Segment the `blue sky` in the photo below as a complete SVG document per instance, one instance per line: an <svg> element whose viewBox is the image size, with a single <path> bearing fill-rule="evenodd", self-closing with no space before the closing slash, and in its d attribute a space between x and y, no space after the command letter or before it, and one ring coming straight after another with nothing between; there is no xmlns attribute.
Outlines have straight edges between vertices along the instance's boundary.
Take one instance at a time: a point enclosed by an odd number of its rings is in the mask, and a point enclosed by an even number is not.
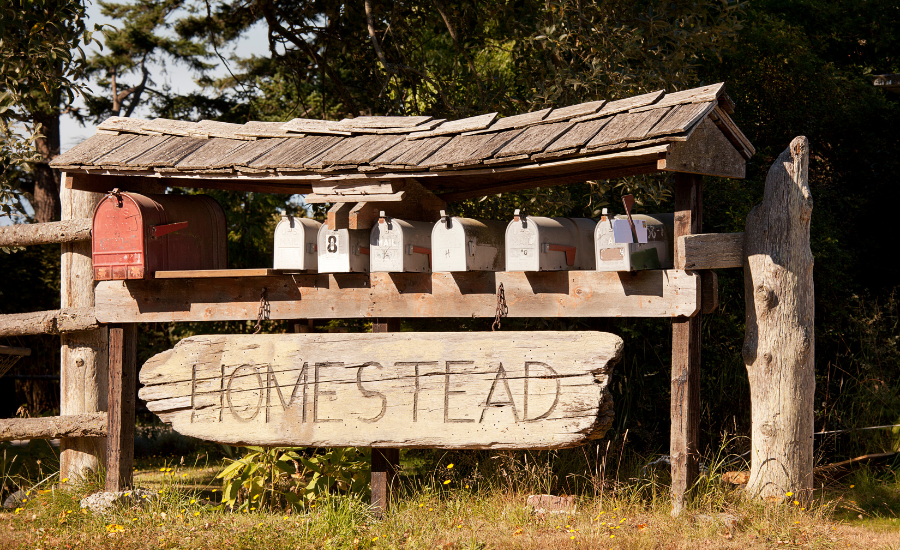
<svg viewBox="0 0 900 550"><path fill-rule="evenodd" d="M174 92L181 93L187 93L198 89L189 70L178 64L169 63L164 66L156 65L150 67L152 78L161 86L166 83ZM61 120L61 153L65 151L91 136L95 133L95 125L88 123L85 127L70 116L64 116ZM265 28L261 24L251 29L235 46L244 58L254 54L259 55L267 55L268 47ZM90 29L95 23L115 25L115 21L104 17L100 14L100 7L95 3L88 3L88 25ZM220 62L213 74L217 76L225 76L228 72ZM233 51L219 51L226 59L230 58ZM138 110L133 116L150 116L147 112ZM101 93L99 88L94 82L91 86L94 93ZM94 45L88 54L97 49ZM78 100L75 105L84 105Z"/></svg>

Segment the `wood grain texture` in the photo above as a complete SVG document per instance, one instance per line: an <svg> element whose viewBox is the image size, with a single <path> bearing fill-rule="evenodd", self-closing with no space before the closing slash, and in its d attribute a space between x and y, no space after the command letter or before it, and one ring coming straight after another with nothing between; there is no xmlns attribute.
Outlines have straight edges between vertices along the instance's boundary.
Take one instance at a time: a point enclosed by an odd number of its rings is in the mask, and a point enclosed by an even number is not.
<svg viewBox="0 0 900 550"><path fill-rule="evenodd" d="M260 293L267 288L272 319L367 318L390 317L494 317L496 310L496 290L503 283L511 317L661 317L692 316L698 311L700 283L698 276L682 271L643 271L632 274L585 271L525 273L517 272L426 273L312 274L226 279L197 279L130 281L105 281L98 284L97 318L103 323L242 320L256 318Z"/></svg>
<svg viewBox="0 0 900 550"><path fill-rule="evenodd" d="M175 136L156 146L151 148L121 164L130 167L170 167L175 165L179 161L192 153L207 144L208 140L199 138L189 137L181 137Z"/></svg>
<svg viewBox="0 0 900 550"><path fill-rule="evenodd" d="M0 441L30 440L37 439L52 439L72 437L86 438L107 436L107 413L94 413L77 415L15 419L0 419Z"/></svg>
<svg viewBox="0 0 900 550"><path fill-rule="evenodd" d="M241 126L243 127L235 132L239 136L253 138L293 138L304 137L303 133L296 132L283 128L287 124L280 122L272 122L250 121ZM346 132L333 132L342 135L346 135Z"/></svg>
<svg viewBox="0 0 900 550"><path fill-rule="evenodd" d="M805 137L796 137L772 165L768 173L762 202L751 210L746 220L744 274L745 278L746 332L742 355L749 374L752 412L751 469L748 491L752 495L767 499L783 499L786 492L793 491L803 503L811 499L813 487L813 449L815 378L815 357L813 256L810 247L810 223L813 204L808 181L809 144Z"/></svg>
<svg viewBox="0 0 900 550"><path fill-rule="evenodd" d="M410 129L428 122L434 118L430 116L360 116L353 118L346 118L340 121L341 126L356 127L383 128L405 128Z"/></svg>
<svg viewBox="0 0 900 550"><path fill-rule="evenodd" d="M190 136L197 127L197 122L177 120L162 118L158 118L145 122L141 126L141 130L152 133L157 133L165 135L184 136Z"/></svg>
<svg viewBox="0 0 900 550"><path fill-rule="evenodd" d="M660 161L660 169L668 171L680 172L731 178L744 179L746 171L746 159L722 133L720 129L707 117L697 125L687 142L672 142L664 160Z"/></svg>
<svg viewBox="0 0 900 550"><path fill-rule="evenodd" d="M91 165L97 159L116 150L131 141L137 136L133 134L115 135L96 135L84 141L53 159L49 165L53 167L75 165Z"/></svg>
<svg viewBox="0 0 900 550"><path fill-rule="evenodd" d="M249 143L250 142L233 139L215 138L207 139L205 144L193 151L176 162L174 166L180 170L188 170L209 169L220 166L220 161Z"/></svg>
<svg viewBox="0 0 900 550"><path fill-rule="evenodd" d="M48 334L52 335L73 332L97 329L99 325L95 317L94 308L69 308L62 310L54 310L24 313L0 315L0 336L19 336L41 334Z"/></svg>
<svg viewBox="0 0 900 550"><path fill-rule="evenodd" d="M471 165L480 163L485 160L489 159L510 142L526 131L522 129L514 129L490 134L490 138L485 141L478 147L473 150L464 160L453 164L457 167Z"/></svg>
<svg viewBox="0 0 900 550"><path fill-rule="evenodd" d="M60 369L60 412L61 416L98 413L106 411L107 387L107 334L106 327L92 330L67 333L61 336ZM81 241L61 244L60 287L62 309L94 307L94 285L90 241ZM81 478L86 471L98 472L106 455L106 438L77 438L61 438L60 447L60 477ZM91 219L95 207L105 195L74 190L63 184L61 191L62 220ZM75 180L91 177L76 174L71 176ZM63 182L68 178L63 173Z"/></svg>
<svg viewBox="0 0 900 550"><path fill-rule="evenodd" d="M372 507L378 516L382 515L390 507L394 482L400 465L399 448L371 448L371 478L370 482ZM401 320L396 318L392 319L381 318L373 320L372 327L372 333L380 333L401 332Z"/></svg>
<svg viewBox="0 0 900 550"><path fill-rule="evenodd" d="M150 121L143 119L127 117L112 116L97 126L98 130L125 132L136 134L143 134L142 126Z"/></svg>
<svg viewBox="0 0 900 550"><path fill-rule="evenodd" d="M574 446L603 436L611 424L613 411L607 388L612 366L622 357L622 341L618 336L597 332L530 332L234 335L200 336L183 339L173 349L154 356L141 368L141 398L148 402L148 408L180 433L222 443L287 446L357 446L415 448L500 449L561 448Z"/></svg>
<svg viewBox="0 0 900 550"><path fill-rule="evenodd" d="M226 269L204 270L188 270L156 271L153 276L158 279L210 278L250 277L269 276L276 273L275 269L263 268L246 268L244 269Z"/></svg>
<svg viewBox="0 0 900 550"><path fill-rule="evenodd" d="M498 113L494 112L467 118L445 122L430 131L416 132L408 135L406 139L411 140L455 134L487 128L497 117Z"/></svg>
<svg viewBox="0 0 900 550"><path fill-rule="evenodd" d="M667 94L651 106L644 106L631 109L631 112L639 112L654 108L671 106L683 104L696 103L716 102L724 92L725 83L714 84Z"/></svg>
<svg viewBox="0 0 900 550"><path fill-rule="evenodd" d="M19 224L0 227L0 247L17 247L46 244L59 244L67 242L90 241L92 220L87 218L73 220L68 220L64 222L55 222L28 224Z"/></svg>
<svg viewBox="0 0 900 550"><path fill-rule="evenodd" d="M748 139L728 115L725 110L718 106L711 111L710 116L715 123L735 146L748 159L753 156L756 152L755 148Z"/></svg>
<svg viewBox="0 0 900 550"><path fill-rule="evenodd" d="M690 318L677 318L673 320L671 388L671 423L670 440L672 515L679 515L686 505L689 491L699 474L699 422L700 416L701 314ZM675 177L675 210L674 238L700 232L702 228L702 176L678 173Z"/></svg>
<svg viewBox="0 0 900 550"><path fill-rule="evenodd" d="M729 233L725 234L706 234L684 235L675 240L675 269L702 270L742 267L743 261L744 233Z"/></svg>
<svg viewBox="0 0 900 550"><path fill-rule="evenodd" d="M523 128L540 122L550 113L552 109L549 108L540 110L506 117L497 120L487 128L483 130L477 130L464 133L463 135L471 135L489 132L494 132L512 129Z"/></svg>
<svg viewBox="0 0 900 550"><path fill-rule="evenodd" d="M245 140L250 138L236 133L243 129L243 125L239 124L223 122L211 120L203 120L198 122L191 132L190 136L209 138L224 138L236 140Z"/></svg>
<svg viewBox="0 0 900 550"><path fill-rule="evenodd" d="M494 154L498 157L506 157L541 152L549 145L572 127L574 123L564 122L558 122L551 124L543 124L527 128L519 135Z"/></svg>
<svg viewBox="0 0 900 550"><path fill-rule="evenodd" d="M288 139L283 141L277 146L270 149L264 154L248 164L251 168L268 169L291 168L303 168L306 162L326 152L344 139L337 136L308 136L301 139Z"/></svg>
<svg viewBox="0 0 900 550"><path fill-rule="evenodd" d="M566 150L576 149L585 145L599 133L602 128L612 120L612 117L608 117L575 124L574 126L562 135L545 149L545 153L549 153Z"/></svg>
<svg viewBox="0 0 900 550"><path fill-rule="evenodd" d="M170 136L138 136L122 145L95 159L92 163L93 165L110 166L124 166L131 159L139 156L145 152L158 146L173 138Z"/></svg>
<svg viewBox="0 0 900 550"><path fill-rule="evenodd" d="M609 102L604 105L599 111L595 113L574 118L572 122L580 122L608 116L639 107L653 104L665 95L664 90L658 90L653 92Z"/></svg>
<svg viewBox="0 0 900 550"><path fill-rule="evenodd" d="M592 114L598 112L606 102L605 100L599 100L565 107L555 108L540 123L546 124L564 121L568 121L574 118Z"/></svg>
<svg viewBox="0 0 900 550"><path fill-rule="evenodd" d="M697 103L678 105L672 108L645 136L646 139L667 135L685 133L695 125L715 107L716 102Z"/></svg>
<svg viewBox="0 0 900 550"><path fill-rule="evenodd" d="M456 163L464 162L477 150L492 139L492 135L458 135L452 139L418 165L421 168L428 168L436 166L452 165Z"/></svg>
<svg viewBox="0 0 900 550"><path fill-rule="evenodd" d="M111 326L109 330L109 346L107 436L106 474L105 489L110 492L120 491L133 485L136 380L137 366L137 324Z"/></svg>

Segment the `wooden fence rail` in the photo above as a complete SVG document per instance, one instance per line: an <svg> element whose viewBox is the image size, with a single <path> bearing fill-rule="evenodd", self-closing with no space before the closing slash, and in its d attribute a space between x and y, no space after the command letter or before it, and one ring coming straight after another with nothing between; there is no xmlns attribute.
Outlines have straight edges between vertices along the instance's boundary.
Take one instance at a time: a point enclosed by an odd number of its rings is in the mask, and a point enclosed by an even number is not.
<svg viewBox="0 0 900 550"><path fill-rule="evenodd" d="M95 413L78 415L14 419L0 419L0 441L39 439L55 439L63 437L105 437L107 433L107 413Z"/></svg>
<svg viewBox="0 0 900 550"><path fill-rule="evenodd" d="M81 331L90 330L99 328L99 324L95 316L94 308L67 308L63 309L14 314L0 315L0 336L19 336L39 334L58 334Z"/></svg>
<svg viewBox="0 0 900 550"><path fill-rule="evenodd" d="M45 244L57 244L81 241L90 241L92 218L80 218L65 221L33 224L23 224L0 227L0 247L16 247Z"/></svg>

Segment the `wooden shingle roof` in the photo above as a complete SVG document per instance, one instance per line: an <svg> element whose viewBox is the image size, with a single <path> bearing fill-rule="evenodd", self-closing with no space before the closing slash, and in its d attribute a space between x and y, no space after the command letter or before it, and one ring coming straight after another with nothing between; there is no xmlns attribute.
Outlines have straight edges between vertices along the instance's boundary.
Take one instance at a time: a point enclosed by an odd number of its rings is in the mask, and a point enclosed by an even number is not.
<svg viewBox="0 0 900 550"><path fill-rule="evenodd" d="M190 187L219 187L222 180L229 180L228 189L241 187L235 180L258 184L277 181L279 193L296 186L296 193L308 192L314 182L370 183L412 177L434 192L444 192L449 200L536 186L671 169L743 178L743 164L756 151L730 118L733 107L722 83L668 94L660 91L609 102L603 100L500 118L494 112L451 122L427 117L368 116L336 121L297 119L286 122L249 122L242 125L210 121L191 122L164 119L144 120L112 116L98 127L97 134L54 159L51 166L67 172L166 178L166 184ZM733 168L715 169L708 166L724 164ZM694 136L700 128L704 143Z"/></svg>

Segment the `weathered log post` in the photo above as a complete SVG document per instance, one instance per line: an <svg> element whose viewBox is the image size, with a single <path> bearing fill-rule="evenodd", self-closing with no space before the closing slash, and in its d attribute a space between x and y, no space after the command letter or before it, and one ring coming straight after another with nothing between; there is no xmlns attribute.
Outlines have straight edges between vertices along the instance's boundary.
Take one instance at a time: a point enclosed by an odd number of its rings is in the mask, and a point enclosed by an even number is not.
<svg viewBox="0 0 900 550"><path fill-rule="evenodd" d="M101 328L69 333L61 335L61 380L60 415L72 415L105 412L107 403L107 328ZM62 244L60 280L61 296L61 308L94 308L94 287L90 241L77 241ZM106 438L97 437L85 438L61 438L60 451L60 475L64 478L81 476L85 469L97 472L106 453ZM95 207L102 198L104 194L73 190L66 184L67 178L77 177L63 174L61 190L62 221L91 218Z"/></svg>
<svg viewBox="0 0 900 550"><path fill-rule="evenodd" d="M744 259L746 316L746 334L742 354L748 370L751 393L752 419L752 457L748 490L752 495L770 499L783 499L788 491L808 500L813 487L814 367L814 309L813 258L810 248L810 222L813 203L808 184L809 141L804 137L796 137L768 171L763 201L752 209L746 221Z"/></svg>

